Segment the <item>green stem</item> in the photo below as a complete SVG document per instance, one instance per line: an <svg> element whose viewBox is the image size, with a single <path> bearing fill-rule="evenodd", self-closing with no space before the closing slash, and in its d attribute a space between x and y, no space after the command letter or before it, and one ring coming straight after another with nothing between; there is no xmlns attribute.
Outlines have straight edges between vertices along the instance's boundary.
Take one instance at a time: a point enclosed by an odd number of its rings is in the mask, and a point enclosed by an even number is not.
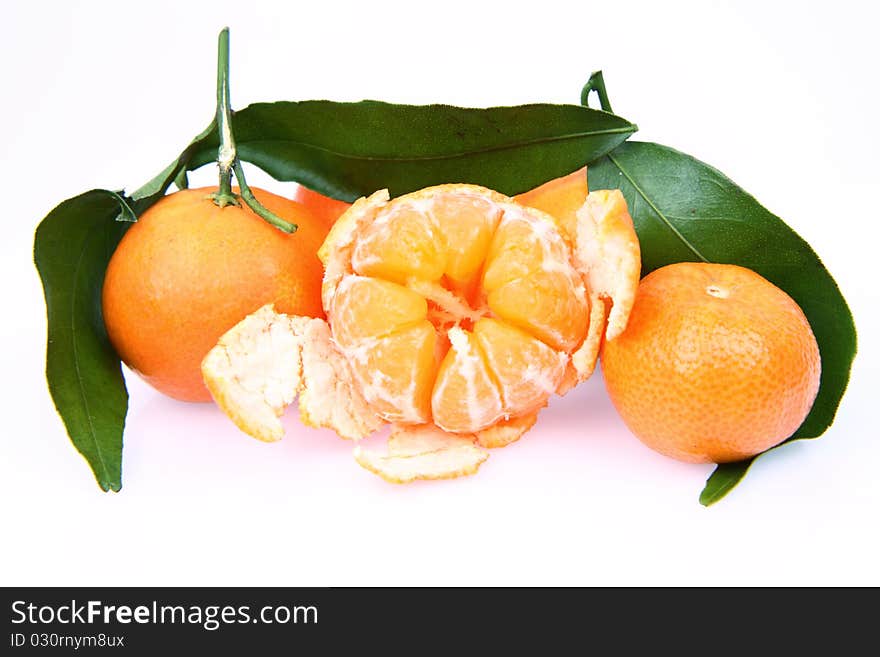
<svg viewBox="0 0 880 657"><path fill-rule="evenodd" d="M216 123L220 140L218 151L219 185L218 191L212 195L214 202L221 208L227 205L239 205L239 201L232 191L231 184L232 169L236 156L236 147L231 127L231 117L229 83L229 28L224 28L220 33L218 40L217 75Z"/></svg>
<svg viewBox="0 0 880 657"><path fill-rule="evenodd" d="M581 96L581 104L588 107L589 103L588 99L591 92L594 91L598 94L601 110L611 113L613 112L606 90L602 70L592 73L589 79L582 89Z"/></svg>
<svg viewBox="0 0 880 657"><path fill-rule="evenodd" d="M296 231L298 226L279 217L259 203L246 181L240 161L236 158L233 165L234 172L239 184L241 198L250 209L256 214L272 225L286 233L292 233Z"/></svg>
<svg viewBox="0 0 880 657"><path fill-rule="evenodd" d="M232 128L229 83L229 28L224 28L220 33L218 40L217 94L216 121L220 142L218 150L219 182L218 191L212 195L213 201L221 208L227 205L240 205L239 198L232 191L231 181L233 172L239 185L241 198L252 211L270 224L287 233L291 233L298 229L296 225L282 219L263 206L255 197L247 182L238 156Z"/></svg>

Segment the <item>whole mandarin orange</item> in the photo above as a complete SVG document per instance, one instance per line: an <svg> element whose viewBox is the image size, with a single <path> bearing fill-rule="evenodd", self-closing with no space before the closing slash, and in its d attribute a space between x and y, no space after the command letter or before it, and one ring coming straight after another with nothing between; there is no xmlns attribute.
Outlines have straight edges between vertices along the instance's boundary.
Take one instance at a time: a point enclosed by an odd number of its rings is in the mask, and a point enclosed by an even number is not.
<svg viewBox="0 0 880 657"><path fill-rule="evenodd" d="M753 271L733 264L679 263L657 269L641 281L626 331L603 346L601 361L607 388L613 403L632 432L648 446L661 453L683 461L721 463L744 459L773 447L794 433L808 414L819 388L821 366L818 346L810 326L799 306L786 293Z"/></svg>
<svg viewBox="0 0 880 657"><path fill-rule="evenodd" d="M217 189L204 188L181 191L168 195L149 208L126 233L109 262L103 288L103 315L109 338L122 360L160 392L183 401L206 401L211 400L200 371L201 361L225 331L265 304L274 303L280 312L323 317L321 298L322 266L316 254L329 228L302 205L259 189L252 190L259 201L276 215L299 226L297 231L288 235L268 224L244 205L219 208L208 196Z"/></svg>

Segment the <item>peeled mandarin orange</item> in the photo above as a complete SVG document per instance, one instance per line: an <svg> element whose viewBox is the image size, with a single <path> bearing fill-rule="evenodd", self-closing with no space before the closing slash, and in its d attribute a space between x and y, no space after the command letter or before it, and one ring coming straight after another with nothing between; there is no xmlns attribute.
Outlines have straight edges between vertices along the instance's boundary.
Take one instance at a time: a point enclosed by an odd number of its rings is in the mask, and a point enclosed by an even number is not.
<svg viewBox="0 0 880 657"><path fill-rule="evenodd" d="M333 335L351 365L359 387L368 403L387 421L406 424L430 423L454 433L476 433L497 423L536 412L561 385L573 354L586 342L591 316L588 283L578 270L571 244L552 217L485 188L463 184L432 187L388 201L386 196L375 196L346 212L321 250L325 259L324 303Z"/></svg>
<svg viewBox="0 0 880 657"><path fill-rule="evenodd" d="M211 188L186 190L170 194L148 209L124 236L109 262L103 288L103 315L109 338L123 361L160 392L184 401L208 401L211 397L203 382L200 363L224 332L266 303L274 303L278 309L289 314L323 317L320 294L322 267L315 253L329 230L302 205L259 189L253 190L260 203L279 216L298 225L298 231L288 235L271 226L245 206L217 207L210 198Z"/></svg>
<svg viewBox="0 0 880 657"><path fill-rule="evenodd" d="M679 263L660 268L642 279L626 329L619 337L606 341L602 354L602 366L609 395L628 427L642 442L659 452L684 461L721 463L740 460L771 448L792 435L807 416L818 391L821 367L819 349L809 324L801 309L787 294L752 270L730 264Z"/></svg>
<svg viewBox="0 0 880 657"><path fill-rule="evenodd" d="M602 340L618 334L625 325L638 284L640 263L638 242L621 193L588 193L574 178L557 189L567 192L571 184L582 189L579 205L574 209L571 194L556 209L570 213L566 222L483 187L461 184L439 185L391 200L384 190L355 202L334 224L318 253L325 267L321 295L328 322L291 317L265 306L229 331L203 361L202 372L218 404L246 434L273 441L283 434L277 416L299 394L300 417L306 424L331 428L344 438L366 438L381 424L392 423L391 438L385 456L357 448L354 457L362 466L393 482L452 477L474 472L487 456L485 448L504 446L516 440L535 424L537 414L554 392L562 394L592 374ZM276 349L293 350L292 359L271 357Z"/></svg>

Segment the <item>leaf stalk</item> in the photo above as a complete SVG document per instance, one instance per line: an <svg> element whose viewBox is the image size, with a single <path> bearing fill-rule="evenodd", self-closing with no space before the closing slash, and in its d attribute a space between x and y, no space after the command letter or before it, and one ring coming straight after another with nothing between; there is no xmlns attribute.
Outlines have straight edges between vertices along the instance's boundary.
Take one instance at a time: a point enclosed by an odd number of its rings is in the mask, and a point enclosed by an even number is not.
<svg viewBox="0 0 880 657"><path fill-rule="evenodd" d="M603 74L601 70L592 73L586 84L584 86L581 93L581 104L589 108L589 95L592 91L596 92L599 98L600 106L602 110L613 114L613 112L605 86Z"/></svg>

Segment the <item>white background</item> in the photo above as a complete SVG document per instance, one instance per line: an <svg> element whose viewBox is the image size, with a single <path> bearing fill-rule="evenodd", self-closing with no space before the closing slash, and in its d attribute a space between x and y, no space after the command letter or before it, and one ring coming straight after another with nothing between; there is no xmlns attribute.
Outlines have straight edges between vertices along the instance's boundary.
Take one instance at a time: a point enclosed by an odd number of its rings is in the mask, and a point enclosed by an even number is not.
<svg viewBox="0 0 880 657"><path fill-rule="evenodd" d="M0 271L4 307L0 329L0 397L3 407L0 476L0 584L187 585L542 584L880 584L880 448L876 417L878 374L877 198L880 189L877 9L871 2L526 2L350 3L169 2L130 3L42 2L4 2L0 24L0 173L4 194ZM711 466L677 464L646 449L627 432L606 398L600 376L551 405L538 428L514 446L495 452L475 478L395 487L356 467L349 446L328 432L304 429L290 413L285 442L265 446L242 435L212 406L170 402L130 376L131 407L125 437L124 492L103 495L68 439L49 399L43 374L45 312L37 273L31 262L32 234L40 218L64 198L95 187L133 189L154 175L210 120L213 111L216 33L226 23L232 28L232 97L235 107L263 100L320 98L476 105L576 101L591 70L603 68L615 110L640 125L639 138L673 145L719 167L788 222L817 249L851 303L860 336L860 352L837 421L822 439L790 445L758 461L743 484L715 508L703 509L696 499ZM253 173L250 180L282 193L289 188ZM208 169L195 182L212 180Z"/></svg>

